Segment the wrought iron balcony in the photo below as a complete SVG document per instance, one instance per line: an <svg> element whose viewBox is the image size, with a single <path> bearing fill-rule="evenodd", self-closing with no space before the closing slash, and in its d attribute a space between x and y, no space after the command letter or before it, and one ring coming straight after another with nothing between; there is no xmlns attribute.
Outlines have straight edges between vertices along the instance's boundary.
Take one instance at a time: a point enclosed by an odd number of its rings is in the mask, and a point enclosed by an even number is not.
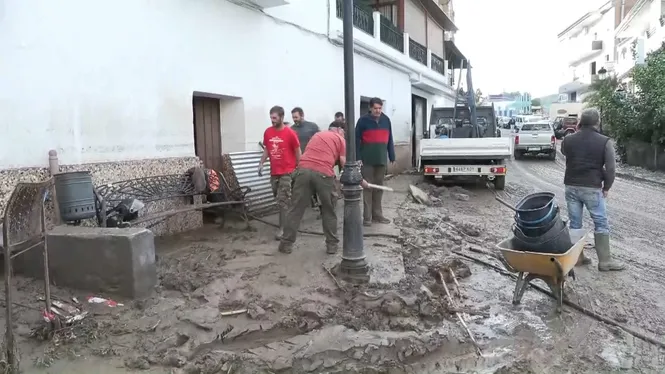
<svg viewBox="0 0 665 374"><path fill-rule="evenodd" d="M399 51L403 53L404 51L404 36L403 32L396 27L392 22L382 15L380 18L380 40L384 43Z"/></svg>
<svg viewBox="0 0 665 374"><path fill-rule="evenodd" d="M445 75L445 64L443 58L440 57L433 53L431 53L431 69L443 75Z"/></svg>
<svg viewBox="0 0 665 374"><path fill-rule="evenodd" d="M373 16L371 10L367 10L355 3L354 2L353 17L353 25L357 28L373 36L374 30L374 21ZM338 18L343 19L342 0L336 0L336 14Z"/></svg>
<svg viewBox="0 0 665 374"><path fill-rule="evenodd" d="M426 66L427 64L427 51L426 47L422 45L410 38L409 39L409 56L413 59L417 61Z"/></svg>

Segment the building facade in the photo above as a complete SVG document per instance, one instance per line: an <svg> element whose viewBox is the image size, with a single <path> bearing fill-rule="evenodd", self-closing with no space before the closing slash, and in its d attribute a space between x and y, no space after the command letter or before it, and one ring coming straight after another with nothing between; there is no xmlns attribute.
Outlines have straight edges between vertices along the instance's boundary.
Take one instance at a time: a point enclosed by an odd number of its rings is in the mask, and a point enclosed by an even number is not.
<svg viewBox="0 0 665 374"><path fill-rule="evenodd" d="M88 1L72 0L66 2L5 0L0 11L0 127L0 210L17 181L43 179L48 163L48 150L56 150L64 170L91 170L97 183L180 172L203 161L206 167L219 168L222 154L257 149L264 130L269 124L268 111L272 105L282 105L288 113L295 105L304 108L306 118L323 126L331 122L335 112L344 110L341 1L332 0L201 0L193 2L166 0L157 3L147 0ZM463 57L455 47L447 53L444 32L455 32L455 26L435 0L399 0L392 20L385 16L378 1L374 10L357 5L354 13L356 114L360 116L367 99L377 96L385 100L384 111L392 120L400 167L409 167L414 146L414 122L426 123L431 105L452 105L455 96L449 81Z"/></svg>
<svg viewBox="0 0 665 374"><path fill-rule="evenodd" d="M572 56L563 68L562 85L559 91L559 102L581 102L593 81L613 74L630 90L635 90L630 74L634 66L644 63L647 54L660 47L665 39L665 4L660 0L613 0L593 11L587 13L572 25L559 34L560 44L560 56Z"/></svg>
<svg viewBox="0 0 665 374"><path fill-rule="evenodd" d="M616 63L612 71L629 90L635 90L630 74L634 66L644 63L647 54L659 48L665 40L665 4L660 0L636 0L629 10L624 9L624 16L615 29L616 49L617 56Z"/></svg>
<svg viewBox="0 0 665 374"><path fill-rule="evenodd" d="M532 98L530 93L501 93L503 94L489 95L487 101L489 104L494 106L496 115L502 117L511 117L522 114L532 114L532 109L531 102Z"/></svg>
<svg viewBox="0 0 665 374"><path fill-rule="evenodd" d="M600 71L607 70L614 61L614 33L615 15L613 1L608 1L598 8L588 12L558 34L559 42L559 56L563 56L564 62L561 78L562 84L559 89L560 101L567 102L581 102L587 93L592 82L599 78Z"/></svg>

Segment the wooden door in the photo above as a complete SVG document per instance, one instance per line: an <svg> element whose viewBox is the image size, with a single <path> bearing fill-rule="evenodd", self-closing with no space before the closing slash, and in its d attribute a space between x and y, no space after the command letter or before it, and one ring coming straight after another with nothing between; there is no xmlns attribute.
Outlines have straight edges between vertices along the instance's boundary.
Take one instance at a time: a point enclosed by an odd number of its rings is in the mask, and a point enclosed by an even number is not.
<svg viewBox="0 0 665 374"><path fill-rule="evenodd" d="M205 167L220 171L222 167L221 130L220 107L220 100L213 98L193 96L193 120L194 128L195 150L196 155L201 159Z"/></svg>

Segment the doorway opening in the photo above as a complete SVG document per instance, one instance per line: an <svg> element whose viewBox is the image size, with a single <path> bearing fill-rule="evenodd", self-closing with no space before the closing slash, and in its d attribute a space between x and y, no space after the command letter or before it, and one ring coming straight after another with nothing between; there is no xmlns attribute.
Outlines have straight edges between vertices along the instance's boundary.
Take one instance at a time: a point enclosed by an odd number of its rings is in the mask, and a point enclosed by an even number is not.
<svg viewBox="0 0 665 374"><path fill-rule="evenodd" d="M427 99L417 95L412 95L412 110L411 133L411 142L412 164L413 168L418 166L418 162L420 150L420 141L423 137L423 134L426 128L427 114L426 110L427 106Z"/></svg>
<svg viewBox="0 0 665 374"><path fill-rule="evenodd" d="M216 98L194 95L192 101L195 154L203 163L205 168L217 170L222 170L221 121L221 114L220 99Z"/></svg>

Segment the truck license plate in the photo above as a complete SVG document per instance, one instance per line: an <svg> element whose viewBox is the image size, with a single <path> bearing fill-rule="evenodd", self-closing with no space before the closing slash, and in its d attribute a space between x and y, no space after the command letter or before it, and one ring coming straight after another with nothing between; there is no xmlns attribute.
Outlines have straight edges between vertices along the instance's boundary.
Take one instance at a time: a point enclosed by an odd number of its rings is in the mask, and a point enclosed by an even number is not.
<svg viewBox="0 0 665 374"><path fill-rule="evenodd" d="M542 149L539 147L530 147L526 149L529 151L539 151Z"/></svg>
<svg viewBox="0 0 665 374"><path fill-rule="evenodd" d="M457 167L453 167L452 170L454 172L474 172L475 167L467 167L459 166Z"/></svg>

